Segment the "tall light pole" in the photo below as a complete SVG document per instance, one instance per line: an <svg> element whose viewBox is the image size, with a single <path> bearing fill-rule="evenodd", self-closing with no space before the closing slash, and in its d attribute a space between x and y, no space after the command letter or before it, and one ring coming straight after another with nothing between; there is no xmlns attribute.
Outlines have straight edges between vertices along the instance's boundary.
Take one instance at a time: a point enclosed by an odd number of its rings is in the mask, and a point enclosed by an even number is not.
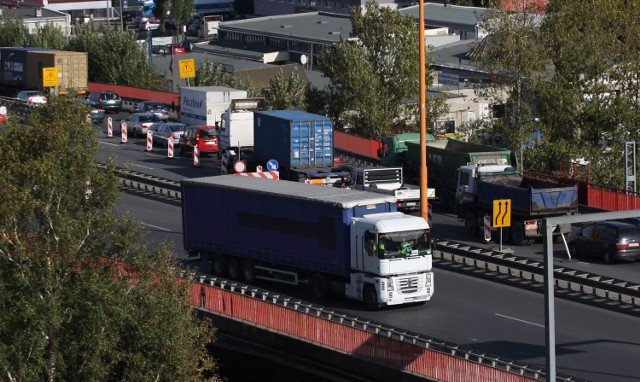
<svg viewBox="0 0 640 382"><path fill-rule="evenodd" d="M425 43L426 45L424 34L425 29L424 20L424 0L419 0L419 77L420 85L419 89L420 119L420 148L421 152L420 175L420 196L421 216L428 222L428 180L426 140L427 135L426 130L426 62Z"/></svg>

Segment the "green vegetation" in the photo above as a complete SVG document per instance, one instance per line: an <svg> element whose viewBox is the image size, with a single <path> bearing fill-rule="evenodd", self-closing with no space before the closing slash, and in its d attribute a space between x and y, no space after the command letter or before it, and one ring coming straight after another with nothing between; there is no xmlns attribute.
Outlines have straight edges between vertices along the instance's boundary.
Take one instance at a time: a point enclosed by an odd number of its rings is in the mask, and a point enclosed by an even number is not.
<svg viewBox="0 0 640 382"><path fill-rule="evenodd" d="M146 248L141 224L127 217L118 217L113 212L118 196L118 183L113 172L98 169L93 163L99 146L93 129L85 122L85 106L74 97L54 97L47 104L34 109L31 118L32 128L24 128L9 120L0 133L0 161L3 165L3 175L0 179L0 284L0 305L4 307L0 324L0 373L6 381L106 381L187 381L218 380L213 371L215 366L206 349L213 339L213 331L208 321L195 316L188 304L189 282L179 283L180 276L174 254L164 245L157 249ZM86 181L90 181L90 195L86 191Z"/></svg>
<svg viewBox="0 0 640 382"><path fill-rule="evenodd" d="M277 74L270 82L270 88L265 95L266 100L269 106L276 110L293 109L302 110L306 110L305 99L305 93L308 85L295 73L293 73L286 79L281 69Z"/></svg>
<svg viewBox="0 0 640 382"><path fill-rule="evenodd" d="M587 2L576 0L551 0L547 5L546 17L542 19L531 13L510 14L493 9L481 24L491 35L473 52L482 68L496 74L496 80L489 89L481 89L481 94L494 96L496 103L502 99L506 106L506 118L485 125L491 133L484 136L503 135L509 137L510 147L518 149L532 130L541 130L542 142L538 147L525 150L525 159L535 170L548 171L556 170L559 162L583 156L591 163L591 181L624 189L624 146L626 141L638 141L640 121L638 98L640 87L637 78L640 65L638 34L640 30L640 4L610 0Z"/></svg>
<svg viewBox="0 0 640 382"><path fill-rule="evenodd" d="M360 8L351 9L352 34L357 40L341 40L334 49L324 50L318 58L320 68L330 80L326 98L328 106L327 112L337 126L343 128L351 128L354 133L364 136L383 137L389 133L389 129L393 126L412 131L418 131L419 121L418 101L419 97L419 48L418 29L413 18L385 7L379 7L375 1L369 0L366 5L364 14ZM445 109L444 99L430 99L427 105L427 116L429 125L437 119ZM431 83L434 73L428 70L426 83Z"/></svg>

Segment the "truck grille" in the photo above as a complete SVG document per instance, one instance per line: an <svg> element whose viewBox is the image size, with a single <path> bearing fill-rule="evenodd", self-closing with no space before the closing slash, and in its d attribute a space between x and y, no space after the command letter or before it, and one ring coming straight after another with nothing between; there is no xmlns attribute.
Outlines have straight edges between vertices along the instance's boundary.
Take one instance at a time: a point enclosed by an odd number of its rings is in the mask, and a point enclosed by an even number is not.
<svg viewBox="0 0 640 382"><path fill-rule="evenodd" d="M398 279L398 288L401 293L414 293L423 288L424 288L422 277L416 276Z"/></svg>

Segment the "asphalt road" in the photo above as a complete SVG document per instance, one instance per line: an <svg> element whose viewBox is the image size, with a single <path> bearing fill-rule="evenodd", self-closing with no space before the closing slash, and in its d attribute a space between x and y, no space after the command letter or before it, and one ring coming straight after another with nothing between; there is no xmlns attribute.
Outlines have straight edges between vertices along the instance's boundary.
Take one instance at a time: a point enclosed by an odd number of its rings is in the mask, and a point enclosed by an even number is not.
<svg viewBox="0 0 640 382"><path fill-rule="evenodd" d="M545 364L545 339L543 294L533 292L442 270L435 269L435 297L423 306L403 307L373 312L367 311L357 303L344 299L315 301L306 290L269 283L259 284L263 288L274 290L379 322L474 349L543 368ZM556 314L557 372L588 380L608 382L640 381L640 364L635 360L640 344L640 331L635 328L640 322L638 318L560 299L555 299ZM167 240L175 249L178 256L183 257L181 218L181 208L146 199L124 194L117 211L138 217L146 228L149 240L154 244ZM205 271L209 266L198 261L184 261L187 265Z"/></svg>

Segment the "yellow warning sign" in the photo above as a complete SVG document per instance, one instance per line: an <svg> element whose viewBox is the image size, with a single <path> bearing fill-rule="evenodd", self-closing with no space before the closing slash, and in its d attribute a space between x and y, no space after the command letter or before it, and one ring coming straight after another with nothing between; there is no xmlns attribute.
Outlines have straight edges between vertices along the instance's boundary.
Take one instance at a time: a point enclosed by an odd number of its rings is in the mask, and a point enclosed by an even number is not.
<svg viewBox="0 0 640 382"><path fill-rule="evenodd" d="M194 78L195 76L195 63L193 58L188 59L180 60L179 61L179 70L180 78Z"/></svg>
<svg viewBox="0 0 640 382"><path fill-rule="evenodd" d="M493 213L492 226L496 228L505 227L510 227L511 223L511 199L502 199L500 200L493 200Z"/></svg>
<svg viewBox="0 0 640 382"><path fill-rule="evenodd" d="M49 67L47 68L43 68L43 87L55 87L59 86L58 68L54 67Z"/></svg>

